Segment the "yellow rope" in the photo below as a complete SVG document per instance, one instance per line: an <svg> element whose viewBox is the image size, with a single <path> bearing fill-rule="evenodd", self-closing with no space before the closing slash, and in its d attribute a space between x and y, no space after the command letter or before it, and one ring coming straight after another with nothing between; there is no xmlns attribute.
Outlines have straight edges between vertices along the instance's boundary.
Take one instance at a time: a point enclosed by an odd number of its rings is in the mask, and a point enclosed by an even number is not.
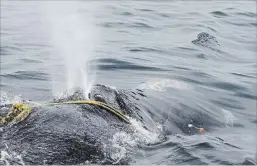
<svg viewBox="0 0 257 166"><path fill-rule="evenodd" d="M2 124L6 124L10 122L16 122L24 120L27 116L31 113L32 109L29 105L22 103L15 103L17 104L13 104L13 105L10 109L6 117L2 118Z"/></svg>
<svg viewBox="0 0 257 166"><path fill-rule="evenodd" d="M6 124L10 122L18 122L23 120L31 113L32 109L32 107L26 104L22 103L16 103L18 104L14 104L10 109L6 117L0 118L3 124ZM121 112L114 108L110 106L105 103L97 101L89 100L80 100L76 101L71 101L56 103L50 103L38 105L39 106L49 106L65 104L87 104L96 105L100 106L104 108L108 111L112 113L126 122L129 123L129 121L128 117Z"/></svg>

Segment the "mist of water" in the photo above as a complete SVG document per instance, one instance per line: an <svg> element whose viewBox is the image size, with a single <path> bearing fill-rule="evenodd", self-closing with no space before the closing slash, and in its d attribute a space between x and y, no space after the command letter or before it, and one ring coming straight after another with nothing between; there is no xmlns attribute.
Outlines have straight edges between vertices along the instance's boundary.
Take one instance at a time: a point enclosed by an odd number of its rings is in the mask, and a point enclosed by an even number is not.
<svg viewBox="0 0 257 166"><path fill-rule="evenodd" d="M94 20L93 9L96 7L87 2L75 1L56 1L52 2L50 1L40 3L40 7L42 15L44 26L49 37L49 45L53 48L49 56L51 55L50 61L52 61L51 66L54 70L51 70L52 90L54 97L64 91L72 93L75 88L81 88L84 92L86 98L94 81L94 72L91 70L89 70L89 65L90 61L94 56L94 48L96 44L96 39L97 29L93 22Z"/></svg>

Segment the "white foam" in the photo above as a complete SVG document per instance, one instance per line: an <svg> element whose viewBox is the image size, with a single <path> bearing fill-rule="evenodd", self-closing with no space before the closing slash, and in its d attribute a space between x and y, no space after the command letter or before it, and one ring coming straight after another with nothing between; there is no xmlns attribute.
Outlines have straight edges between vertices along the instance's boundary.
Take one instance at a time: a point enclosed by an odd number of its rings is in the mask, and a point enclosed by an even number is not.
<svg viewBox="0 0 257 166"><path fill-rule="evenodd" d="M2 164L10 165L9 161L6 159L11 157L10 156L6 151L1 151L0 156L1 154L0 158L1 156L0 161L4 163Z"/></svg>
<svg viewBox="0 0 257 166"><path fill-rule="evenodd" d="M0 94L1 92L0 99L0 104L2 105L6 104L10 104L17 103L22 101L21 96L22 95L11 95L4 91L1 91Z"/></svg>
<svg viewBox="0 0 257 166"><path fill-rule="evenodd" d="M227 126L231 125L233 128L234 121L238 119L229 111L224 109L222 109L222 110L224 117L226 125Z"/></svg>
<svg viewBox="0 0 257 166"><path fill-rule="evenodd" d="M134 130L134 132L133 134L137 140L138 143L150 144L155 143L160 141L159 137L162 130L162 126L160 124L156 124L156 128L155 128L151 131L150 131L143 127L143 124L137 120L132 118L130 118L130 121L132 126Z"/></svg>
<svg viewBox="0 0 257 166"><path fill-rule="evenodd" d="M0 164L8 165L12 165L10 163L10 161L15 161L15 164L24 165L26 164L24 162L21 155L19 155L16 153L15 152L9 153L6 151L1 151L0 156Z"/></svg>
<svg viewBox="0 0 257 166"><path fill-rule="evenodd" d="M166 88L171 87L169 88L180 89L190 89L191 87L187 83L180 81L176 80L164 79L165 80L153 81L149 81L145 83L141 84L136 88L141 89L149 89L157 91L166 91Z"/></svg>
<svg viewBox="0 0 257 166"><path fill-rule="evenodd" d="M137 152L132 152L134 151L132 150L141 145L152 144L160 141L159 137L160 133L161 130L162 132L162 126L158 124L156 124L156 128L151 131L148 130L143 127L143 124L136 120L132 118L130 118L131 125L133 133L127 133L123 131L118 133L114 134L111 141L111 145L110 158L114 161L113 164L117 164L118 163L123 159L127 157L129 155L134 154Z"/></svg>
<svg viewBox="0 0 257 166"><path fill-rule="evenodd" d="M110 158L114 161L113 164L117 164L122 159L126 157L127 155L127 149L124 147L127 145L134 147L136 144L135 140L132 137L132 136L124 132L120 132L113 135L111 149L110 154Z"/></svg>

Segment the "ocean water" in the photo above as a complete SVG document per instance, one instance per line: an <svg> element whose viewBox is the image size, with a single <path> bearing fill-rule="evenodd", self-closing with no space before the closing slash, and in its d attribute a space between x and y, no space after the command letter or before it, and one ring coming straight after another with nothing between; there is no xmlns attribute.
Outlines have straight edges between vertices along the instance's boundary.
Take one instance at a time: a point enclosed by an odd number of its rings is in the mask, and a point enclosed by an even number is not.
<svg viewBox="0 0 257 166"><path fill-rule="evenodd" d="M100 84L122 89L141 89L154 98L141 101L151 111L153 120L167 128L166 120L171 121L179 117L171 116L170 112L181 109L186 110L187 114L194 112L204 112L209 117L199 116L203 123L197 126L192 119L188 123L198 127L206 126L214 121L209 121L208 117L215 119L218 123L213 130L209 130L207 126L205 134L183 135L176 133L174 128L166 130L166 141L141 148L133 158L132 164L247 164L256 163L256 106L257 90L256 79L257 69L256 44L257 40L256 36L257 18L255 1L187 1L128 1L124 2L114 1L78 1L74 2L66 1L45 2L41 1L1 1L1 83L1 103L15 102L23 99L42 102L48 101L66 89L70 89L80 86L87 94L93 84ZM1 159L7 155L2 150Z"/></svg>

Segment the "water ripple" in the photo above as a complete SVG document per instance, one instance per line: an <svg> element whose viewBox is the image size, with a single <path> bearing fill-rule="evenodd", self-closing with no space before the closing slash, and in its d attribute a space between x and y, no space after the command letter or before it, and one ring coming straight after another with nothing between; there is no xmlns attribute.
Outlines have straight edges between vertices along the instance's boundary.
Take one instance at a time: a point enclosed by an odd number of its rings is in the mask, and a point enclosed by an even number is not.
<svg viewBox="0 0 257 166"><path fill-rule="evenodd" d="M43 63L41 61L33 59L21 58L20 60L21 62L30 63Z"/></svg>
<svg viewBox="0 0 257 166"><path fill-rule="evenodd" d="M105 65L101 64L103 65L98 65L98 69L101 70L113 70L111 71L118 70L133 70L148 71L169 71L166 69L164 69L156 67L152 67L139 65L133 64L122 65L118 64L114 65Z"/></svg>
<svg viewBox="0 0 257 166"><path fill-rule="evenodd" d="M251 18L257 17L257 14L252 12L236 12L232 14L234 15L238 15L242 16L253 17Z"/></svg>
<svg viewBox="0 0 257 166"><path fill-rule="evenodd" d="M8 74L0 75L3 77L16 79L21 80L28 80L26 79L31 80L48 80L48 75L46 73L33 71L18 71L13 74Z"/></svg>
<svg viewBox="0 0 257 166"><path fill-rule="evenodd" d="M252 94L248 92L236 92L235 95L236 96L243 98L252 99L253 100L257 100L257 95Z"/></svg>
<svg viewBox="0 0 257 166"><path fill-rule="evenodd" d="M210 13L213 14L211 15L218 17L222 17L227 16L229 15L221 11L214 11Z"/></svg>
<svg viewBox="0 0 257 166"><path fill-rule="evenodd" d="M146 23L140 22L134 22L130 23L124 22L106 22L102 24L99 24L103 26L103 27L114 28L123 27L127 28L125 27L130 28L146 28L153 29L154 27Z"/></svg>
<svg viewBox="0 0 257 166"><path fill-rule="evenodd" d="M126 61L120 60L112 58L102 58L100 59L95 60L96 62L107 63L116 64L125 65L129 65L132 64ZM92 62L94 62L93 60Z"/></svg>
<svg viewBox="0 0 257 166"><path fill-rule="evenodd" d="M138 11L149 12L153 12L155 10L144 8L146 9L138 9Z"/></svg>
<svg viewBox="0 0 257 166"><path fill-rule="evenodd" d="M252 78L256 78L257 77L250 76L245 74L235 73L231 73L231 74L242 77Z"/></svg>
<svg viewBox="0 0 257 166"><path fill-rule="evenodd" d="M136 22L132 24L127 27L141 28L154 28L154 27L146 23L138 22Z"/></svg>
<svg viewBox="0 0 257 166"><path fill-rule="evenodd" d="M122 12L121 15L128 16L133 16L134 14L130 12Z"/></svg>
<svg viewBox="0 0 257 166"><path fill-rule="evenodd" d="M246 108L242 106L237 103L230 103L226 101L218 100L211 100L212 102L216 104L221 106L223 108L227 108L225 107L230 108L239 109L242 110Z"/></svg>
<svg viewBox="0 0 257 166"><path fill-rule="evenodd" d="M247 91L247 87L246 89L244 86L233 83L227 82L218 81L220 82L213 82L209 84L209 85L213 87L222 89L230 91Z"/></svg>
<svg viewBox="0 0 257 166"><path fill-rule="evenodd" d="M125 49L131 52L135 52L135 53L140 52L144 52L159 53L169 53L169 52L163 49L154 48L144 47L122 47Z"/></svg>

